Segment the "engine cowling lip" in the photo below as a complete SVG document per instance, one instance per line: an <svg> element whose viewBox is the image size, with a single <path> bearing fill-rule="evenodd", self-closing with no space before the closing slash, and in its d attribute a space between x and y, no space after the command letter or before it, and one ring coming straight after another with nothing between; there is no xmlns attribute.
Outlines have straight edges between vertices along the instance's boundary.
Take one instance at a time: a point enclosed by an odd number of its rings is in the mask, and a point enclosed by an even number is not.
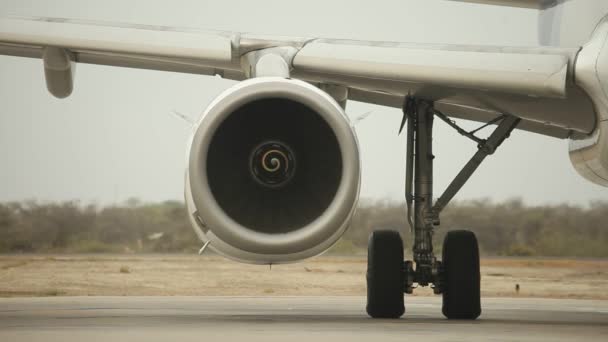
<svg viewBox="0 0 608 342"><path fill-rule="evenodd" d="M227 90L215 99L209 106L202 117L193 136L190 152L188 169L190 176L190 185L198 191L192 191L192 199L197 211L209 227L222 227L222 229L213 230L214 234L224 242L236 246L244 251L252 253L273 254L295 253L307 250L312 246L320 244L335 235L336 227L340 227L350 218L357 201L360 184L360 170L357 139L342 108L329 95L317 88L302 81L271 77L265 77L244 81ZM343 165L341 181L333 201L323 214L305 228L279 235L256 232L241 225L228 216L214 199L207 178L206 156L213 134L205 134L206 131L215 131L228 115L250 101L277 97L287 98L302 103L320 114L334 131L340 147Z"/></svg>

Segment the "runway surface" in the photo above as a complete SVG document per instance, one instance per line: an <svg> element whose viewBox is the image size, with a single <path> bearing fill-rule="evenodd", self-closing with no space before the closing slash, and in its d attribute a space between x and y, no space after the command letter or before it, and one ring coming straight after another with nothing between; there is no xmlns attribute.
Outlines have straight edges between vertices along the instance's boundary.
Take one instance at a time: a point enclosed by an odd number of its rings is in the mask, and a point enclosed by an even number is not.
<svg viewBox="0 0 608 342"><path fill-rule="evenodd" d="M608 341L608 301L545 299L523 299L486 298L482 300L483 314L477 321L456 321L444 319L441 313L441 297L407 297L406 315L400 320L376 320L368 318L365 312L365 298L358 297L97 297L59 297L55 298L20 298L0 299L0 341L66 341L167 341L171 342L194 341L314 341L520 341Z"/></svg>

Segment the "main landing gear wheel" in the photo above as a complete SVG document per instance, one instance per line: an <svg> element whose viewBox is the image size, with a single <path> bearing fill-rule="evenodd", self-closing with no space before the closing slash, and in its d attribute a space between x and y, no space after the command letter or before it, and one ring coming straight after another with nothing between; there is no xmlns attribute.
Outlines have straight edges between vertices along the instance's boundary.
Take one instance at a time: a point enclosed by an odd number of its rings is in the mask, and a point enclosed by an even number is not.
<svg viewBox="0 0 608 342"><path fill-rule="evenodd" d="M369 239L368 250L367 289L367 313L374 318L398 318L402 316L405 310L404 305L404 281L403 264L404 256L402 240L398 232L390 230L382 230L373 232Z"/></svg>
<svg viewBox="0 0 608 342"><path fill-rule="evenodd" d="M480 268L478 244L474 233L467 231L449 231L444 239L443 250L443 275L444 283L442 312L449 319L466 319L473 320L480 316L481 312L480 297Z"/></svg>

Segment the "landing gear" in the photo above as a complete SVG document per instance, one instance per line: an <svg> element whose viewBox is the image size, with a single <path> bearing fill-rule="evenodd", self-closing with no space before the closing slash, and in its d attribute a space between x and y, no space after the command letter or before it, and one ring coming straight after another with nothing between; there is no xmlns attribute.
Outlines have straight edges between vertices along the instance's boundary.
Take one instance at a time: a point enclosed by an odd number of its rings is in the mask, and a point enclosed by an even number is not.
<svg viewBox="0 0 608 342"><path fill-rule="evenodd" d="M445 316L450 319L475 319L481 314L480 295L480 267L478 245L474 233L464 230L448 232L444 240L442 258L443 256L443 271L444 285L442 290L443 302L442 311Z"/></svg>
<svg viewBox="0 0 608 342"><path fill-rule="evenodd" d="M403 261L403 250L401 238L397 232L389 231L377 231L372 234L369 240L367 282L368 290L367 311L370 316L376 318L399 318L404 312L404 292L409 294L413 292L415 282L419 286L431 286L436 294L443 294L443 314L450 319L475 319L481 314L480 297L480 279L478 246L474 233L467 231L453 231L447 233L443 247L443 263L434 256L432 240L434 228L440 224L439 215L442 210L462 187L485 158L493 153L515 128L521 119L508 115L499 116L477 130L467 132L434 108L433 103L407 96L403 109L404 115L401 130L407 121L406 190L408 221L414 236L413 251L413 261ZM435 116L446 122L461 134L478 143L478 151L463 168L437 201L433 205L433 168L432 139L433 120ZM478 138L474 133L492 124L499 124L487 139Z"/></svg>
<svg viewBox="0 0 608 342"><path fill-rule="evenodd" d="M404 282L403 261L404 257L402 240L398 232L390 230L382 230L373 232L370 237L368 247L368 268L366 277L367 283L367 313L374 318L398 318L402 316L404 312L404 295L403 286Z"/></svg>

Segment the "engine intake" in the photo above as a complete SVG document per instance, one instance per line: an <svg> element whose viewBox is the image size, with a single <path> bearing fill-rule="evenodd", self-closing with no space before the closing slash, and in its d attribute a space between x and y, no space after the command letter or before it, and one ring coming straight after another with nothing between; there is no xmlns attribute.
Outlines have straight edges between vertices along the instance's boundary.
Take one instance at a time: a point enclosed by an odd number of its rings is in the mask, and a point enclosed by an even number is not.
<svg viewBox="0 0 608 342"><path fill-rule="evenodd" d="M357 201L360 181L360 170L358 148L355 135L342 108L326 93L304 82L279 78L258 78L242 82L224 92L206 110L193 135L186 181L186 200L194 229L203 241L209 241L212 249L230 258L253 263L273 263L294 261L320 254L336 242L348 226Z"/></svg>

